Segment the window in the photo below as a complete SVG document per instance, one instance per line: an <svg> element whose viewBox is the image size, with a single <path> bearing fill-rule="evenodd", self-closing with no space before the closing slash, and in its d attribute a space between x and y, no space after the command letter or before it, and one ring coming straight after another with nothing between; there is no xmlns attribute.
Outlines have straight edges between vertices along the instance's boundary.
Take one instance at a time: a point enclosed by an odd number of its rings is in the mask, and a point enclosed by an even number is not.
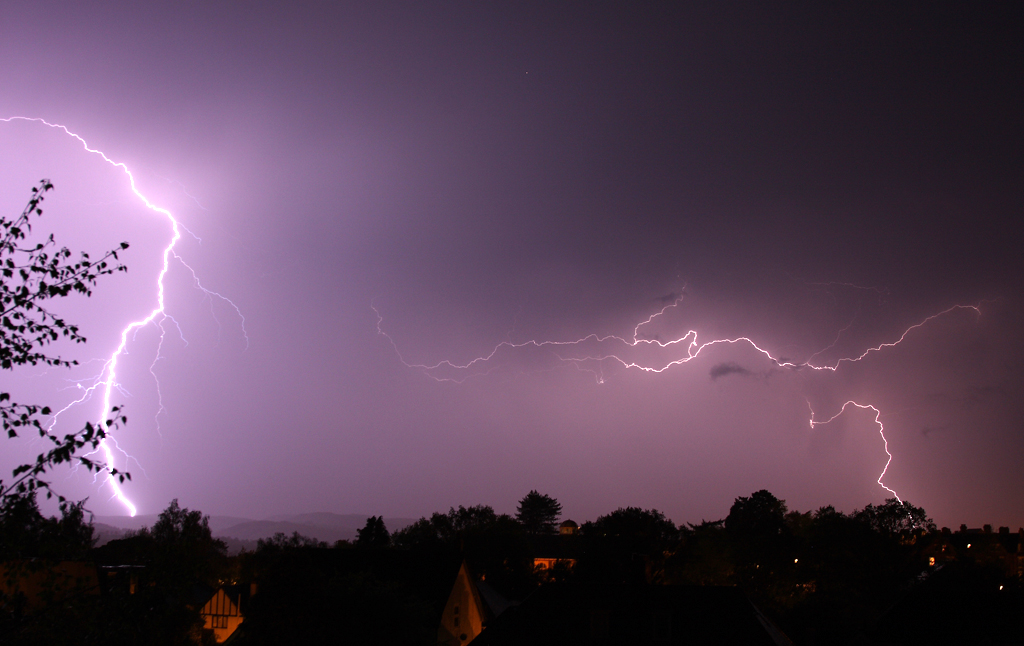
<svg viewBox="0 0 1024 646"><path fill-rule="evenodd" d="M225 615L214 615L211 617L212 621L212 626L214 629L221 628L228 628L228 617Z"/></svg>

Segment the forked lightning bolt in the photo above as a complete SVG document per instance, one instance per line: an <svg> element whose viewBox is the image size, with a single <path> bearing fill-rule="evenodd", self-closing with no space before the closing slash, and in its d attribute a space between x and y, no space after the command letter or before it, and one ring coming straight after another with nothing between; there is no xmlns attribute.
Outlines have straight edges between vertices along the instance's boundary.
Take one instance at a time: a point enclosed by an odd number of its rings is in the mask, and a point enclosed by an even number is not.
<svg viewBox="0 0 1024 646"><path fill-rule="evenodd" d="M872 410L875 414L874 422L878 425L879 434L883 440L883 448L887 456L887 460L885 465L876 482L883 488L890 492L901 504L903 502L896 492L883 483L882 481L892 461L893 457L888 448L888 442L884 434L884 426L881 420L881 411L873 405L863 405L851 400L844 403L840 410L829 419L822 421L815 421L814 411L808 401L808 406L811 412L810 425L812 429L816 426L830 423L844 413L848 406L853 406L861 409Z"/></svg>
<svg viewBox="0 0 1024 646"><path fill-rule="evenodd" d="M130 338L142 328L153 323L160 331L160 341L150 371L156 377L153 368L159 360L165 334L164 324L169 320L177 327L177 322L165 310L165 281L172 258L190 271L195 286L209 297L216 297L231 305L240 318L242 332L245 337L247 348L249 340L245 328L245 320L236 304L226 297L202 286L194 270L175 252L175 248L182 235L183 230L191 234L178 221L170 211L154 204L138 189L135 178L124 163L114 161L101 151L91 148L83 138L63 125L50 123L40 118L15 116L7 118L0 118L1 122L25 121L38 123L61 131L78 141L88 153L99 156L103 161L120 170L127 176L132 191L146 208L166 218L170 226L172 235L162 253L162 265L156 281L156 304L146 316L129 323L121 330L119 344L103 365L101 370L91 386L84 388L80 397L55 413L51 421L51 428L61 413L86 401L98 390L101 395L100 425L105 428L105 422L112 409L112 394L115 389L120 389L117 379L118 360L126 353ZM108 472L115 464L114 448L119 448L114 437L108 434L100 443L99 447L108 468L107 481L111 487L115 498L135 517L137 510L116 479ZM160 408L157 415L164 410L162 397L157 380L157 391Z"/></svg>
<svg viewBox="0 0 1024 646"><path fill-rule="evenodd" d="M489 374L500 367L499 353L524 348L548 349L559 362L569 363L593 373L600 384L604 382L603 373L585 368L583 364L598 363L609 360L618 363L624 368L659 373L694 360L705 350L720 345L745 344L781 368L836 372L843 364L858 362L872 354L899 345L912 333L935 319L957 311L970 310L980 315L980 307L976 305L955 305L928 317L909 327L895 340L867 348L856 356L842 357L831 363L813 363L813 359L834 346L841 335L849 326L841 330L831 345L810 355L807 360L800 362L785 360L746 336L711 340L700 342L697 331L691 330L680 337L667 341L654 338L642 338L642 329L681 304L684 296L675 296L671 302L635 325L631 339L615 335L602 336L593 334L571 341L540 341L532 340L520 343L505 341L498 344L488 353L461 365L445 359L433 364L411 363L405 360L393 338L383 328L383 317L374 304L370 304L377 317L377 332L388 340L399 359L406 367L419 370L433 380L462 383L468 379ZM834 416L819 422L812 407L809 421L811 428L830 423L851 407L873 410L887 458L886 464L876 482L903 503L896 492L884 484L883 480L893 459L884 432L880 410L872 405L848 400ZM625 351L643 346L653 347L670 351L669 356L657 363L640 361L622 356L623 352L616 353L598 352L587 348L604 347L617 344Z"/></svg>

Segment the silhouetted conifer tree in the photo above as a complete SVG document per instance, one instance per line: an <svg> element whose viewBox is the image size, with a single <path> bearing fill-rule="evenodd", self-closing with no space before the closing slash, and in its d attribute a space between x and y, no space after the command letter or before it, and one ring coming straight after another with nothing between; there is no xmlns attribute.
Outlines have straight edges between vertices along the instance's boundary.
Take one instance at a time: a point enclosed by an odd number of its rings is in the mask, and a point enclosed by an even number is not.
<svg viewBox="0 0 1024 646"><path fill-rule="evenodd" d="M381 516L372 516L367 519L365 527L357 531L356 547L386 547L390 545L391 539Z"/></svg>
<svg viewBox="0 0 1024 646"><path fill-rule="evenodd" d="M527 533L536 535L556 533L556 524L562 512L561 504L555 499L547 495L539 494L536 490L531 490L518 504L516 518L523 526Z"/></svg>

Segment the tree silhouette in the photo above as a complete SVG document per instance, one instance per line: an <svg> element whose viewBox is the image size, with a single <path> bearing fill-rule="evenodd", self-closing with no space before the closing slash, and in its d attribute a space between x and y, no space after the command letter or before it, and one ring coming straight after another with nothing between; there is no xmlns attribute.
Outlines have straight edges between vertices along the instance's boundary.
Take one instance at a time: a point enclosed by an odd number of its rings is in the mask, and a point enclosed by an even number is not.
<svg viewBox="0 0 1024 646"><path fill-rule="evenodd" d="M611 583L643 583L661 579L665 552L675 544L678 534L677 526L661 512L655 509L646 510L638 507L627 507L618 509L591 522L584 523L580 529L580 535L587 543L587 553L580 557L575 574L590 582Z"/></svg>
<svg viewBox="0 0 1024 646"><path fill-rule="evenodd" d="M760 490L747 497L737 497L734 502L725 521L725 529L735 535L751 535L760 537L775 536L779 535L784 529L787 509L785 501L779 499L766 490Z"/></svg>
<svg viewBox="0 0 1024 646"><path fill-rule="evenodd" d="M45 180L32 189L32 197L19 217L12 220L0 217L0 369L10 370L18 366L43 364L48 366L71 367L78 362L45 353L43 347L63 338L79 344L86 341L76 326L67 322L47 309L47 301L76 293L89 296L99 277L126 270L126 266L116 263L118 252L129 247L124 242L94 262L84 251L76 262L66 247L56 250L52 234L43 242L26 245L26 239L32 231L32 220L42 215L41 205L45 193L53 188L52 182ZM12 402L9 393L0 392L0 423L10 439L17 437L20 431L30 430L46 440L51 449L38 455L34 463L23 464L13 470L13 479L6 483L0 480L0 502L11 496L25 496L42 489L48 498L54 495L43 475L55 466L74 461L91 471L109 470L110 475L122 480L131 477L79 453L82 448L96 449L109 428L127 421L116 406L111 412L113 418L100 425L87 424L81 431L60 437L50 432L39 417L51 415L50 407ZM63 509L66 503L64 497L57 495Z"/></svg>
<svg viewBox="0 0 1024 646"><path fill-rule="evenodd" d="M225 563L226 545L223 541L213 538L208 516L204 516L201 511L181 507L175 498L160 515L151 529L143 529L139 534L146 535L152 540L153 569L155 576L163 578L166 585L188 587L198 580L213 585Z"/></svg>
<svg viewBox="0 0 1024 646"><path fill-rule="evenodd" d="M927 515L923 508L915 507L907 502L902 502L895 498L888 498L883 505L876 506L869 504L862 510L854 514L856 519L867 524L878 533L888 536L899 536L906 541L917 532L935 531L935 524Z"/></svg>
<svg viewBox="0 0 1024 646"><path fill-rule="evenodd" d="M357 547L386 547L390 545L391 539L384 522L382 516L372 516L367 519L364 528L357 530L357 539L355 543Z"/></svg>
<svg viewBox="0 0 1024 646"><path fill-rule="evenodd" d="M604 536L617 538L637 553L653 554L660 551L677 538L678 530L672 521L666 518L663 513L655 509L646 510L636 507L627 507L618 509L591 522L585 523L581 531L591 536Z"/></svg>
<svg viewBox="0 0 1024 646"><path fill-rule="evenodd" d="M536 490L532 490L521 499L517 508L516 518L523 526L527 533L535 535L552 534L556 532L556 524L562 512L561 504L555 499L547 495L539 494Z"/></svg>
<svg viewBox="0 0 1024 646"><path fill-rule="evenodd" d="M0 560L35 558L62 560L82 559L93 545L94 541L92 522L86 522L83 502L67 505L62 509L60 518L43 516L38 507L35 492L20 496L11 496L4 498L0 507Z"/></svg>

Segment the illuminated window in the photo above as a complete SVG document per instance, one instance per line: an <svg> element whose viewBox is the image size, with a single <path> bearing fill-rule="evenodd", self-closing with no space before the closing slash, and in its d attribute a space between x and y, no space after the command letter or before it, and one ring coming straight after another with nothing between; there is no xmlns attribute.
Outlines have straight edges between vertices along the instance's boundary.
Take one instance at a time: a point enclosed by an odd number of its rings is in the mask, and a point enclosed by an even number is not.
<svg viewBox="0 0 1024 646"><path fill-rule="evenodd" d="M228 628L228 617L225 615L214 615L211 617L212 621L212 626L214 629L221 628Z"/></svg>

